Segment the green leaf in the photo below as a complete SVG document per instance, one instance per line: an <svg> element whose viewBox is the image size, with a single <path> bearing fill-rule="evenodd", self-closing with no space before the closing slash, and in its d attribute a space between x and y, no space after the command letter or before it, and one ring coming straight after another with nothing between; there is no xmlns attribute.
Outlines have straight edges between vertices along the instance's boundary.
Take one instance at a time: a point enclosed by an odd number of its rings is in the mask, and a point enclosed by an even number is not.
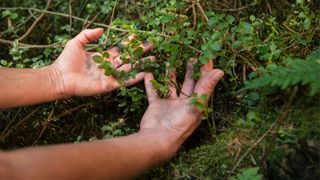
<svg viewBox="0 0 320 180"><path fill-rule="evenodd" d="M134 50L134 54L133 54L136 59L137 57L137 59L142 57L143 52L143 48L141 47L139 47Z"/></svg>
<svg viewBox="0 0 320 180"><path fill-rule="evenodd" d="M238 26L238 32L240 32L242 34L250 34L251 32L251 25L249 23L245 22L240 22L240 24Z"/></svg>
<svg viewBox="0 0 320 180"><path fill-rule="evenodd" d="M108 52L104 51L100 48L98 47L97 49L96 47L96 51L100 53L100 55L104 58L109 58L110 56Z"/></svg>
<svg viewBox="0 0 320 180"><path fill-rule="evenodd" d="M7 66L8 64L9 63L5 60L1 60L0 62L3 66Z"/></svg>
<svg viewBox="0 0 320 180"><path fill-rule="evenodd" d="M96 55L92 57L93 61L99 64L103 63L104 61L104 60L100 55Z"/></svg>
<svg viewBox="0 0 320 180"><path fill-rule="evenodd" d="M298 85L303 86L309 86L309 94L312 96L320 92L319 77L320 67L320 63L316 61L305 60L297 58L291 59L293 58L288 58L284 61L286 65L281 65L271 64L267 67L266 71L260 71L261 76L253 80L249 81L245 83L245 88L239 91L251 89L265 89L278 88L285 89L294 86ZM311 53L310 56L311 59L317 56L316 50L315 52Z"/></svg>
<svg viewBox="0 0 320 180"><path fill-rule="evenodd" d="M2 17L10 16L11 12L8 10L6 10L2 12Z"/></svg>
<svg viewBox="0 0 320 180"><path fill-rule="evenodd" d="M100 48L99 47L95 49L97 50L96 51L100 53L101 55L105 52Z"/></svg>
<svg viewBox="0 0 320 180"><path fill-rule="evenodd" d="M259 122L261 119L258 113L254 111L249 111L246 116L248 121L254 121Z"/></svg>
<svg viewBox="0 0 320 180"><path fill-rule="evenodd" d="M204 53L204 57L205 56L209 59L213 59L214 58L214 54L213 50L207 50L202 53Z"/></svg>
<svg viewBox="0 0 320 180"><path fill-rule="evenodd" d="M311 25L311 20L308 18L307 17L304 21L304 28L305 30L309 30Z"/></svg>
<svg viewBox="0 0 320 180"><path fill-rule="evenodd" d="M24 65L20 63L19 62L16 66L16 68L24 68Z"/></svg>
<svg viewBox="0 0 320 180"><path fill-rule="evenodd" d="M11 13L10 18L13 20L17 19L18 15L17 13Z"/></svg>
<svg viewBox="0 0 320 180"><path fill-rule="evenodd" d="M252 21L255 21L256 17L254 15L250 15L249 19Z"/></svg>
<svg viewBox="0 0 320 180"><path fill-rule="evenodd" d="M216 17L211 17L208 22L208 24L210 27L214 27L219 21L220 20Z"/></svg>
<svg viewBox="0 0 320 180"><path fill-rule="evenodd" d="M214 41L211 45L210 43L210 48L214 51L220 51L221 49L221 45L220 41Z"/></svg>
<svg viewBox="0 0 320 180"><path fill-rule="evenodd" d="M208 64L209 60L209 58L205 56L201 56L200 55L199 60L201 63L201 64L205 65L203 64Z"/></svg>
<svg viewBox="0 0 320 180"><path fill-rule="evenodd" d="M234 41L232 44L232 48L236 49L241 47L241 41Z"/></svg>
<svg viewBox="0 0 320 180"><path fill-rule="evenodd" d="M242 171L243 172L238 173L234 176L229 179L233 180L262 180L262 178L263 176L259 174L259 168L257 167L252 167L254 168L249 168Z"/></svg>
<svg viewBox="0 0 320 180"><path fill-rule="evenodd" d="M104 58L109 58L110 56L111 55L107 52L104 52L103 55Z"/></svg>
<svg viewBox="0 0 320 180"><path fill-rule="evenodd" d="M103 139L106 139L113 138L113 135L109 134L105 134L103 137Z"/></svg>
<svg viewBox="0 0 320 180"><path fill-rule="evenodd" d="M212 40L215 41L219 39L221 37L222 33L223 32L217 31L219 32L215 32L212 36Z"/></svg>
<svg viewBox="0 0 320 180"><path fill-rule="evenodd" d="M233 21L234 23L235 18L233 16L229 15L227 15L226 20L227 22L231 24Z"/></svg>
<svg viewBox="0 0 320 180"><path fill-rule="evenodd" d="M207 43L205 45L204 43L201 47L201 50L204 51L206 51L209 47Z"/></svg>
<svg viewBox="0 0 320 180"><path fill-rule="evenodd" d="M304 0L296 0L296 3L299 4L303 4L304 2Z"/></svg>
<svg viewBox="0 0 320 180"><path fill-rule="evenodd" d="M101 127L101 131L105 132L107 131L111 131L114 129L110 126L108 125L104 125L106 126Z"/></svg>

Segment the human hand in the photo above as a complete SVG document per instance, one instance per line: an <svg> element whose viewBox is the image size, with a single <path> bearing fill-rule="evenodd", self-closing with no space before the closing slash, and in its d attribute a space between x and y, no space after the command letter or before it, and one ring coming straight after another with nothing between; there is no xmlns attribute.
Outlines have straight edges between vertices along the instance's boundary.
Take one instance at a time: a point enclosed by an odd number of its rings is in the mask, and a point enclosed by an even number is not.
<svg viewBox="0 0 320 180"><path fill-rule="evenodd" d="M193 68L192 63L188 63L184 83L179 96L177 95L177 91L175 87L170 87L171 94L168 99L160 99L153 87L150 81L154 79L152 73L145 73L145 83L149 104L148 108L143 117L140 126L140 132L155 133L158 138L157 141L162 144L169 153L171 157L186 139L195 129L200 124L201 120L200 120L202 112L194 106L190 104L191 95L194 93L201 95L205 94L207 98L203 103L207 106L208 101L218 81L223 77L224 73L218 69L213 69L213 64L211 60L208 64L201 67L201 77L196 84L192 78ZM176 81L176 75L173 70L169 75L174 84Z"/></svg>
<svg viewBox="0 0 320 180"><path fill-rule="evenodd" d="M63 96L88 96L97 94L110 92L118 88L119 86L118 80L111 76L106 76L103 69L100 69L98 65L92 60L92 57L100 54L96 52L87 52L84 48L84 46L92 41L97 40L103 33L103 28L98 28L96 29L87 29L83 31L74 38L68 42L65 48L58 58L49 68L54 72L58 91ZM116 46L106 51L110 54L110 57L106 60L111 62L115 69L120 71L131 72L131 64L122 64L119 54L119 50ZM134 79L130 79L124 82L127 85L131 85L140 81L144 78L144 72L139 72ZM151 51L152 47L151 42L141 45L143 52ZM130 36L129 39L135 38L134 36ZM154 59L154 57L149 57L149 59Z"/></svg>

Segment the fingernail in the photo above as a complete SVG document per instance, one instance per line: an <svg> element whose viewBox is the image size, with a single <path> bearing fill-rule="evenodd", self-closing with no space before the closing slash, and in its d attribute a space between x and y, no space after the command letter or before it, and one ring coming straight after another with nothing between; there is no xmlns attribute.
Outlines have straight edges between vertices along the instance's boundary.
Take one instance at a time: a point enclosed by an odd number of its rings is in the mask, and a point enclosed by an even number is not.
<svg viewBox="0 0 320 180"><path fill-rule="evenodd" d="M194 72L193 65L190 63L188 63L187 66L187 71L191 72L192 74Z"/></svg>
<svg viewBox="0 0 320 180"><path fill-rule="evenodd" d="M156 61L156 57L154 56L149 56L149 60L152 62L155 62Z"/></svg>
<svg viewBox="0 0 320 180"><path fill-rule="evenodd" d="M197 59L193 57L189 59L190 63L195 64L197 63Z"/></svg>
<svg viewBox="0 0 320 180"><path fill-rule="evenodd" d="M210 77L217 81L221 80L224 75L224 72L222 70L218 69L215 69L210 72Z"/></svg>
<svg viewBox="0 0 320 180"><path fill-rule="evenodd" d="M104 31L104 29L102 28L96 28L96 30Z"/></svg>

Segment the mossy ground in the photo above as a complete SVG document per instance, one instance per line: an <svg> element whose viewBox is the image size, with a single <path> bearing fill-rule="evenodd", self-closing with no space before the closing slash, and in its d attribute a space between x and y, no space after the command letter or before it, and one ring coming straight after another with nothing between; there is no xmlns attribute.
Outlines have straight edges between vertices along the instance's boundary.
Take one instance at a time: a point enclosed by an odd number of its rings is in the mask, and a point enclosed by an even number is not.
<svg viewBox="0 0 320 180"><path fill-rule="evenodd" d="M215 66L225 71L225 76L214 92L214 97L209 104L213 110L189 139L185 143L173 159L141 175L138 179L225 179L250 167L258 167L266 179L319 179L320 125L320 116L319 93L313 96L308 95L309 87L300 84L288 112L282 111L295 87L289 87L283 90L276 88L269 88L244 92L238 92L251 77L251 72L258 72L258 67L265 67L270 64L283 64L285 58L295 56L303 58L319 48L320 32L318 1L250 1L243 0L221 1L200 1L200 6L194 1L183 1L167 0L162 2L153 0L120 1L115 5L115 1L70 1L72 12L69 11L69 1L53 1L49 9L52 13L44 16L23 43L32 44L50 44L56 42L65 42L86 26L90 28L109 25L112 9L116 7L113 25L140 35L141 41L150 40L155 43L155 49L151 54L155 55L160 66L156 75L160 80L166 61L178 69L178 81L182 82L186 63L190 57L200 57L200 64L213 57ZM4 151L24 147L76 142L100 139L107 135L115 136L128 134L138 130L140 120L147 106L143 83L135 85L136 89L128 90L124 97L119 91L110 94L83 98L77 97L39 105L0 111L0 146ZM2 17L0 23L0 39L14 40L21 36L32 25L32 17L27 10L7 9L11 7L33 7L40 10L46 6L44 1L24 1L14 0L0 2L0 10ZM50 64L62 50L62 45L55 48L28 49L1 43L0 59L8 62L1 61L1 66L16 67L40 67ZM107 47L126 37L128 33L111 30ZM266 135L261 142L255 145L258 139L265 134L277 118L287 112L287 117ZM249 150L248 154L237 165L238 160ZM111 131L102 130L105 126L112 127ZM30 10L37 16L42 12ZM74 16L71 20L67 17L70 13ZM86 18L93 22L85 22ZM202 13L201 8L207 13Z"/></svg>

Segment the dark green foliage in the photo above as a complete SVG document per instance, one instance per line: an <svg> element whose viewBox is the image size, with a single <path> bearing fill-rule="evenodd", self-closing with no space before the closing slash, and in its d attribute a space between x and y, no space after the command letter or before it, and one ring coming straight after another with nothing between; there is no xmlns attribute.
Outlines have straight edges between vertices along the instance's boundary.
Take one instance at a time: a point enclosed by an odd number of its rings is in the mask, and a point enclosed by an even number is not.
<svg viewBox="0 0 320 180"><path fill-rule="evenodd" d="M235 176L231 177L231 180L262 180L262 174L261 176L258 172L259 168L257 167L253 167L255 168L249 168L244 170L240 173L236 174Z"/></svg>
<svg viewBox="0 0 320 180"><path fill-rule="evenodd" d="M261 77L259 77L253 80L246 82L244 90L253 89L260 89L274 87L278 87L284 89L297 85L309 85L310 91L309 89L309 94L312 96L320 92L320 50L316 51L309 56L305 60L297 58L288 58L282 62L286 65L278 65L274 64L268 65L266 69L262 68L259 68L259 73L261 73ZM250 76L256 76L255 74Z"/></svg>
<svg viewBox="0 0 320 180"><path fill-rule="evenodd" d="M151 83L163 99L170 94L168 87L175 86L179 91L184 78L185 68L191 56L199 59L194 66L194 79L201 78L200 67L213 58L214 65L225 72L225 76L215 90L214 98L210 99L209 107L205 108L202 103L205 96L194 95L189 102L205 112L205 119L192 137L185 143L175 159L151 171L140 178L151 179L224 179L228 176L240 179L259 178L262 173L266 179L317 179L320 147L319 110L320 73L319 64L320 15L317 1L310 0L282 1L273 0L267 1L232 0L228 1L202 1L176 0L147 0L117 1L111 0L101 1L95 0L71 1L71 12L69 12L69 1L58 0L52 1L49 11L22 42L14 41L25 33L39 15L46 5L46 1L20 0L0 1L0 39L11 40L13 45L0 42L0 65L4 67L29 68L39 68L51 64L58 56L67 42L84 28L104 27L106 31L99 40L85 47L91 51L96 49L102 56L95 56L94 60L107 74L119 79L120 84L141 71L152 72L156 79ZM140 119L148 106L143 83L127 88L121 87L118 91L108 95L100 95L89 98L74 98L31 107L0 111L0 144L2 149L13 149L21 147L94 140L128 134L138 131ZM110 56L103 50L126 42L130 34L137 34L138 38L132 40L130 46L122 46L121 58L124 63L130 63L134 70L129 73L115 70L110 63L103 61ZM297 86L299 90L295 97L287 118L268 134L240 163L233 173L230 172L238 158L256 142L268 129L283 112L283 107L292 91ZM145 41L152 41L155 47L150 54L142 55L142 49L138 46ZM175 67L177 71L177 83L171 82L166 73ZM22 44L56 44L55 47L37 48L28 48ZM156 62L140 59L150 55L156 56ZM20 7L34 8L30 10L10 7ZM115 6L115 13L112 20L111 15ZM70 20L69 13L74 16ZM108 29L110 23L113 28Z"/></svg>

